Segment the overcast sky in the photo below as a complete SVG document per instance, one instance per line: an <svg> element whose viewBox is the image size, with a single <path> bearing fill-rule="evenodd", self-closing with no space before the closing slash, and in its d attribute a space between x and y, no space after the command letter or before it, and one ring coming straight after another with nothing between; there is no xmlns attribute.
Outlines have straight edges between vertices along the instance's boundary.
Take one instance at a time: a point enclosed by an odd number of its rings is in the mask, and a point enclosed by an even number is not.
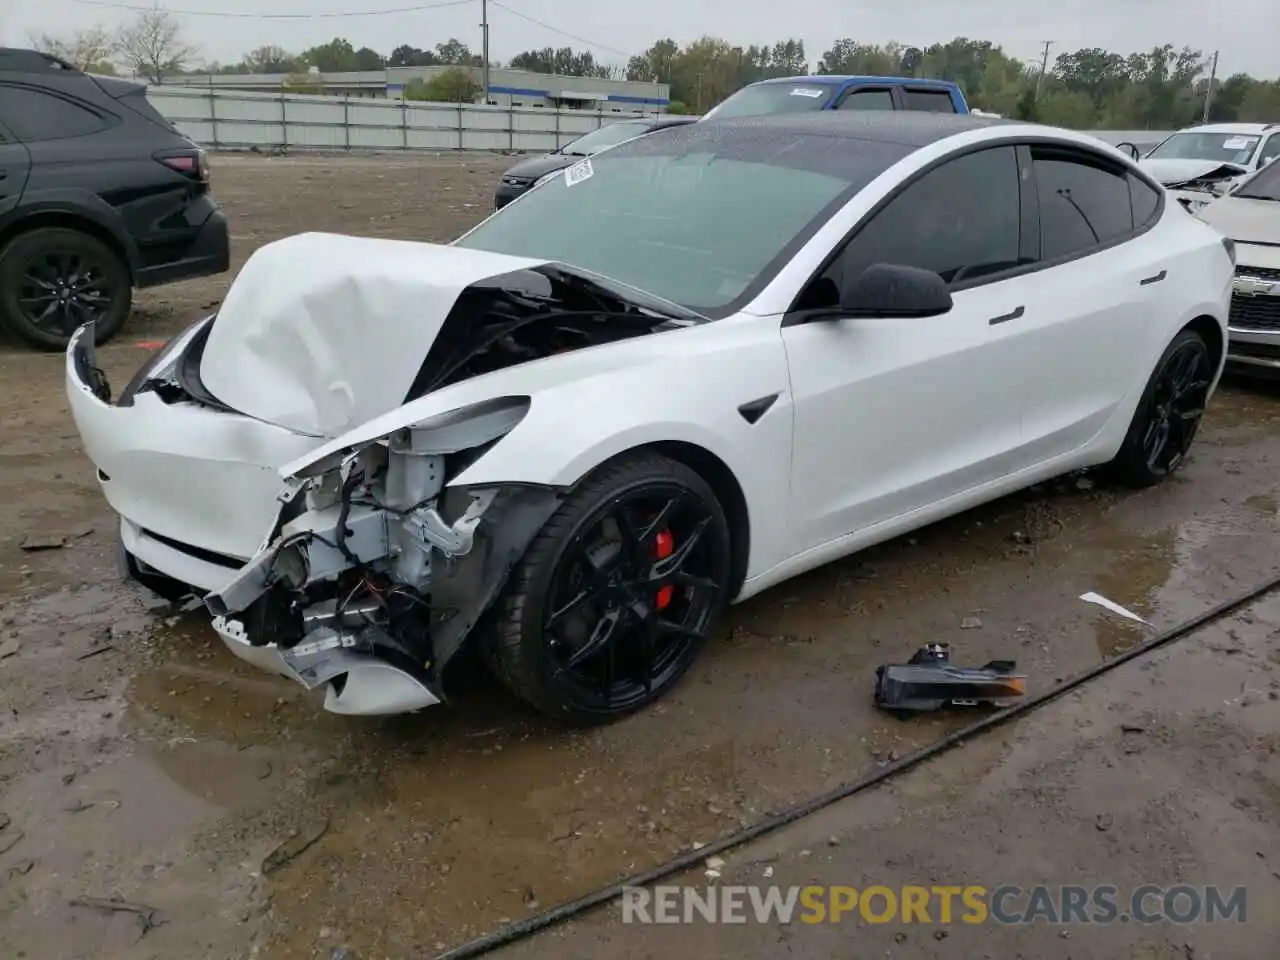
<svg viewBox="0 0 1280 960"><path fill-rule="evenodd" d="M1227 5L1197 0L1060 0L1043 4L1033 0L914 0L908 3L801 3L753 0L489 0L491 56L502 61L529 47L569 45L589 49L605 62L621 62L663 35L685 42L707 33L743 45L797 36L804 41L812 64L838 36L878 43L894 40L919 46L960 36L991 39L1013 56L1038 61L1042 40L1054 40L1053 53L1095 45L1126 53L1163 43L1221 52L1220 76L1242 71L1273 79L1280 73L1280 0L1239 0ZM386 53L402 42L425 48L453 36L480 50L480 0L365 0L160 0L165 9L207 13L181 16L190 38L206 60L233 61L254 47L272 43L296 51L339 36ZM151 0L0 0L0 44L25 46L31 31L65 33L98 24L114 27L130 19L130 6L150 6ZM262 14L293 14L300 19L263 19ZM316 16L367 11L363 16Z"/></svg>

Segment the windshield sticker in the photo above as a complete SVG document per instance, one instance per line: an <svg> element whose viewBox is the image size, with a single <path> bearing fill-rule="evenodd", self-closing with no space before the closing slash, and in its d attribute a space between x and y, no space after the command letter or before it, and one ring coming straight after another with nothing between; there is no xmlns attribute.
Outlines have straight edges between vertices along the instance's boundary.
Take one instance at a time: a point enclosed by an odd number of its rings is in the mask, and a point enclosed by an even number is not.
<svg viewBox="0 0 1280 960"><path fill-rule="evenodd" d="M571 187L586 180L591 178L594 174L590 158L586 158L572 165L565 170L564 176L565 182L567 187Z"/></svg>
<svg viewBox="0 0 1280 960"><path fill-rule="evenodd" d="M1251 147L1256 141L1256 139L1245 137L1233 137L1225 141L1223 145L1223 149L1228 150L1242 150Z"/></svg>
<svg viewBox="0 0 1280 960"><path fill-rule="evenodd" d="M824 96L824 92L821 88L803 87L796 87L791 89L790 96L801 96L811 98L820 98Z"/></svg>

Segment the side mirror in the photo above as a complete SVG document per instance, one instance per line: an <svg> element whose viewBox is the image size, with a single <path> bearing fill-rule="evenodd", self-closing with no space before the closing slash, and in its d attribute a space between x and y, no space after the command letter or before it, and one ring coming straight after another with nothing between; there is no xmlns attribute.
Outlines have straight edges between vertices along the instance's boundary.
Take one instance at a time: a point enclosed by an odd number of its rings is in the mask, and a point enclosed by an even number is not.
<svg viewBox="0 0 1280 960"><path fill-rule="evenodd" d="M910 318L938 316L951 311L953 303L947 284L937 273L916 267L896 264L873 264L852 280L840 292L840 315L844 317L899 317Z"/></svg>
<svg viewBox="0 0 1280 960"><path fill-rule="evenodd" d="M1125 141L1116 145L1117 149L1128 154L1135 161L1140 159L1141 154L1138 148L1134 143Z"/></svg>

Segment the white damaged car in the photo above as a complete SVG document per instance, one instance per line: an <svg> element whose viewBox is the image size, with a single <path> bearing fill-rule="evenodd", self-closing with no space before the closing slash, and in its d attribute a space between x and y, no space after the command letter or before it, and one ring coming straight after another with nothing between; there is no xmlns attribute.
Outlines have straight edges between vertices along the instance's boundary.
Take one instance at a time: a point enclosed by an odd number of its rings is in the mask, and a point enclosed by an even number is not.
<svg viewBox="0 0 1280 960"><path fill-rule="evenodd" d="M442 700L446 665L470 642L514 692L548 714L581 724L608 720L663 696L690 666L725 605L869 545L1073 469L1103 464L1129 485L1155 484L1182 464L1222 367L1233 265L1231 245L1204 223L1167 207L1162 189L1121 153L1086 135L1011 122L901 112L809 114L698 123L637 139L566 169L449 246L307 233L264 246L249 259L218 310L161 349L117 395L96 366L91 328L81 328L66 353L67 390L72 413L107 500L117 512L128 572L159 591L202 595L221 636L238 655L325 692L325 707L342 714L414 711Z"/></svg>
<svg viewBox="0 0 1280 960"><path fill-rule="evenodd" d="M1193 213L1227 192L1236 184L1280 155L1280 125L1257 123L1216 123L1201 125L1173 133L1149 151L1139 162L1143 169L1168 189L1175 198ZM1132 143L1118 145L1136 157L1137 149Z"/></svg>

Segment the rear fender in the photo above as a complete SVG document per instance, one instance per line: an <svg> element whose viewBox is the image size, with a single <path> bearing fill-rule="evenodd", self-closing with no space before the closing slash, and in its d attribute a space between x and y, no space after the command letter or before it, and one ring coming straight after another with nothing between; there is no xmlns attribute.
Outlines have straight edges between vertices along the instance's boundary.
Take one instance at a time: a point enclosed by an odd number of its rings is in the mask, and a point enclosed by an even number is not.
<svg viewBox="0 0 1280 960"><path fill-rule="evenodd" d="M0 219L0 247L19 234L44 227L77 229L96 237L116 251L126 263L132 279L141 264L138 248L125 229L118 212L98 196L90 191L63 189L64 190L27 192L22 205Z"/></svg>

